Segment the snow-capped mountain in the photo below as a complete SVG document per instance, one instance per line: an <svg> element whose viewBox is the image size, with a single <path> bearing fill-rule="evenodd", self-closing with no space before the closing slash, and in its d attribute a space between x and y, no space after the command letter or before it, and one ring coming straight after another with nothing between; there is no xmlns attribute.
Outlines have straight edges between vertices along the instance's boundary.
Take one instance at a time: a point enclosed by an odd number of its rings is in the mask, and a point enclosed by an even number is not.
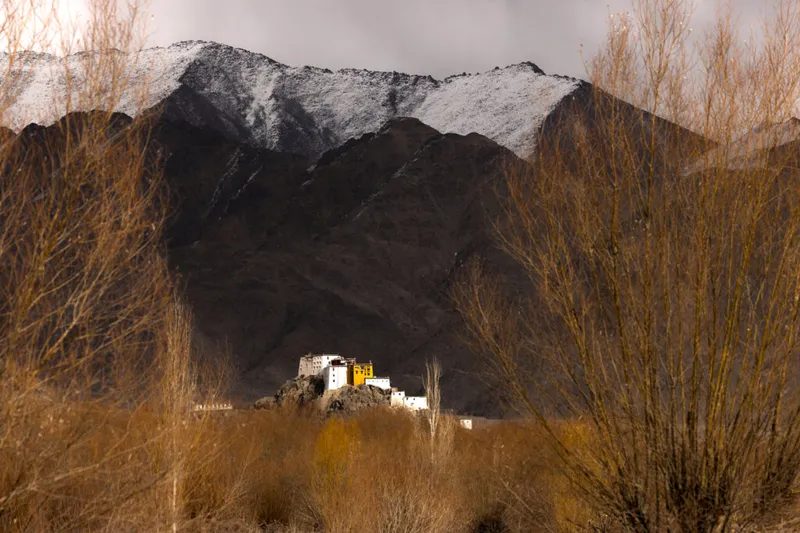
<svg viewBox="0 0 800 533"><path fill-rule="evenodd" d="M548 75L529 62L472 75L457 75L439 81L429 76L347 69L335 71L320 68L287 66L262 55L212 42L191 41L142 51L130 73L131 83L116 110L131 115L137 114L141 82L146 81L148 92L144 109L165 103L166 117L218 130L231 140L280 151L287 151L315 157L349 139L379 129L387 120L399 116L414 117L442 132L464 134L478 132L524 157L533 148L538 125L557 104L580 85L578 80ZM66 85L64 60L74 73L80 73L80 55L61 58L45 54L24 53L10 67L16 82L13 102L3 116L3 125L18 130L32 122L47 126L65 114ZM0 69L9 69L9 56L0 57Z"/></svg>
<svg viewBox="0 0 800 533"><path fill-rule="evenodd" d="M406 390L419 385L416 373L426 359L439 358L449 378L442 386L448 409L493 416L504 412L480 377L484 364L460 340L465 327L452 303L452 289L473 257L483 260L517 291L529 290L526 276L496 245L495 222L503 211L502 190L509 164L519 163L512 152L524 154L535 145L544 152L553 149L568 162L584 140L605 134L600 113L612 103L622 120L645 141L658 138L658 162L689 147L709 145L701 138L579 81L546 75L529 63L441 80L395 73L287 67L266 57L217 44L193 42L143 51L130 74L132 80L116 110L132 116L137 112L141 85L146 80L149 90L143 109L163 106L163 114L154 120L148 149L162 161L170 212L165 237L170 266L181 276L195 317L199 341L212 355L217 349L241 371L237 386L242 394L260 397L275 390L296 368L296 354L328 349L364 360L380 354L381 365ZM0 101L0 122L22 131L22 146L57 146L72 118L66 117L53 127L23 127L34 121L45 126L63 117L65 106L64 60L78 74L91 56L57 57L27 53L10 60L0 55L0 68L11 68L17 92L9 108ZM117 116L115 125L129 124L129 117Z"/></svg>

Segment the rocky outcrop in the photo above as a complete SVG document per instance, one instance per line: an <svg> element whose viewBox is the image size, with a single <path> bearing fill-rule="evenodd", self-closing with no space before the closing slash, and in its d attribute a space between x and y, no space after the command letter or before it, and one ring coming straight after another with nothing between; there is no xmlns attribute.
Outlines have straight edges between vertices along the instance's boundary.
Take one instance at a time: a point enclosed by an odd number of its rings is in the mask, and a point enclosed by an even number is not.
<svg viewBox="0 0 800 533"><path fill-rule="evenodd" d="M268 396L259 399L254 402L253 407L259 410L266 410L274 408L277 404L276 400L274 396Z"/></svg>
<svg viewBox="0 0 800 533"><path fill-rule="evenodd" d="M360 385L355 387L347 386L330 392L330 396L328 398L326 410L327 414L351 414L361 410L381 406L388 406L390 403L390 392L370 385Z"/></svg>
<svg viewBox="0 0 800 533"><path fill-rule="evenodd" d="M285 382L275 394L275 404L279 406L287 405L304 406L309 405L317 400L323 395L325 388L322 378L316 377L299 377Z"/></svg>
<svg viewBox="0 0 800 533"><path fill-rule="evenodd" d="M347 386L325 393L323 380L318 377L299 377L285 382L274 396L263 397L253 404L254 409L270 409L281 406L314 407L326 415L340 414L345 415L355 413L365 409L390 405L390 392L370 385Z"/></svg>

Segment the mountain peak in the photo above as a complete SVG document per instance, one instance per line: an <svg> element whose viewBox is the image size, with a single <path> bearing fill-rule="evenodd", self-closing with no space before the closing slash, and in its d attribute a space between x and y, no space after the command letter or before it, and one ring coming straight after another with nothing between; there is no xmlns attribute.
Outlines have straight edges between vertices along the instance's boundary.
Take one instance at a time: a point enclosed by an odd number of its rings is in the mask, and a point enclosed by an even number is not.
<svg viewBox="0 0 800 533"><path fill-rule="evenodd" d="M518 67L528 68L537 74L542 75L547 75L544 71L534 63L529 61L525 61L510 66L505 68Z"/></svg>

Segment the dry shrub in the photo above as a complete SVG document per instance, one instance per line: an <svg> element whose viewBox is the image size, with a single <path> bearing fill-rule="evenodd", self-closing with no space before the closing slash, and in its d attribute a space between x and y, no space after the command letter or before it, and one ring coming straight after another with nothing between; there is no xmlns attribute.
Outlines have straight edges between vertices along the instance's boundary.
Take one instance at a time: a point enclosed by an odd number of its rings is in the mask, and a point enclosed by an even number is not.
<svg viewBox="0 0 800 533"><path fill-rule="evenodd" d="M602 511L593 506L592 500L585 498L582 491L576 484L576 479L571 476L568 468L564 468L558 455L552 449L546 435L542 434L541 438L545 440L544 445L551 448L552 462L549 469L545 473L545 478L542 483L547 488L553 503L555 518L559 531L568 532L584 530L587 524L591 524L598 516L602 516ZM596 475L601 475L602 467L595 460L594 447L604 445L588 421L577 419L560 420L553 423L553 430L569 452L588 468L592 468Z"/></svg>
<svg viewBox="0 0 800 533"><path fill-rule="evenodd" d="M474 530L483 531L499 531L520 532L551 531L559 526L562 520L567 521L573 518L568 512L565 516L558 513L560 502L568 497L568 484L553 452L541 430L521 421L497 422L486 428L458 432L454 456L452 460L456 474L466 493L465 498L472 510Z"/></svg>
<svg viewBox="0 0 800 533"><path fill-rule="evenodd" d="M210 523L242 522L253 525L279 525L287 527L300 521L306 512L304 502L308 499L314 444L321 427L319 420L289 410L251 411L216 414L204 422L201 428L202 440L187 460L184 484L185 516L197 526Z"/></svg>
<svg viewBox="0 0 800 533"><path fill-rule="evenodd" d="M257 442L257 451L252 468L252 476L246 501L252 506L259 523L281 522L286 524L298 519L298 506L303 499L302 494L308 489L315 443L321 424L315 419L292 411L271 413L254 421L255 427L261 430L256 434Z"/></svg>
<svg viewBox="0 0 800 533"><path fill-rule="evenodd" d="M359 428L355 421L334 417L326 422L316 440L312 462L311 476L309 488L309 509L314 522L326 531L337 532L348 532L358 529L367 510L363 504L364 500L357 491L356 476L357 466L362 457L361 450L361 438Z"/></svg>
<svg viewBox="0 0 800 533"><path fill-rule="evenodd" d="M346 420L337 418L327 421L291 410L220 412L188 415L181 426L178 455L172 445L174 433L166 430L162 409L112 409L98 404L92 410L85 405L65 412L75 420L61 424L70 431L82 426L86 431L69 454L58 459L79 467L102 465L94 476L69 477L50 494L31 492L0 518L3 531L64 531L110 529L116 531L174 530L190 532L265 528L269 531L426 531L546 531L567 523L577 506L563 472L556 470L553 455L545 449L543 436L516 423L500 423L485 429L470 431L455 429L452 448L445 462L432 462L425 417L391 409L373 409ZM11 457L2 470L4 484L19 474ZM174 513L172 490L176 472L180 481L177 500L180 513ZM442 416L441 424L456 424L451 417ZM55 441L62 442L64 437L51 428ZM122 434L127 440L123 448L116 439ZM116 448L120 453L112 458L107 451ZM47 446L47 439L39 439L40 446ZM52 465L40 466L49 474Z"/></svg>
<svg viewBox="0 0 800 533"><path fill-rule="evenodd" d="M379 409L363 415L357 420L364 436L358 472L360 491L366 498L371 511L365 523L378 531L395 532L405 531L414 532L464 531L469 524L464 518L464 494L455 474L458 466L451 461L452 441L447 442L450 449L446 451L441 445L431 448L431 432L428 418L402 411ZM452 418L439 415L437 432L452 435L455 422ZM432 449L438 452L432 455Z"/></svg>
<svg viewBox="0 0 800 533"><path fill-rule="evenodd" d="M177 517L171 498L174 474L180 471L184 475L188 468L175 469L174 449L170 446L172 434L164 428L163 413L142 407L134 409L116 407L101 403L80 402L50 411L46 420L39 426L36 440L30 448L13 456L4 453L2 465L4 474L0 486L3 494L13 497L0 516L0 528L4 531L92 531L99 530L130 531L159 530L175 524L177 529L188 530L195 523L184 515L183 498ZM203 421L197 420L182 431L181 435L188 438L183 453L188 454L193 437L205 433Z"/></svg>
<svg viewBox="0 0 800 533"><path fill-rule="evenodd" d="M452 450L454 429L456 425L455 421L443 415L441 408L441 393L440 382L442 374L442 368L439 360L435 359L426 363L426 374L423 382L426 394L427 408L424 412L425 416L426 427L430 450L430 458L432 465L445 469L447 458Z"/></svg>

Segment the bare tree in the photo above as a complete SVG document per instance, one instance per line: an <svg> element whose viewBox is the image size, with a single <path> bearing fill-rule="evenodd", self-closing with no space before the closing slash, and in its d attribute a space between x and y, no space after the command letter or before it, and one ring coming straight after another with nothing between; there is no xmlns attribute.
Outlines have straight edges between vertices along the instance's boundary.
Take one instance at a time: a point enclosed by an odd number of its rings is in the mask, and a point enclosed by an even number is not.
<svg viewBox="0 0 800 533"><path fill-rule="evenodd" d="M441 363L435 357L432 361L426 362L426 376L424 382L427 404L427 414L431 443L435 440L441 417L441 396L440 381L442 373Z"/></svg>
<svg viewBox="0 0 800 533"><path fill-rule="evenodd" d="M427 410L425 411L432 464L438 466L442 466L445 459L452 449L454 429L454 422L451 418L444 415L441 410L441 389L440 382L442 375L442 369L440 361L435 358L431 361L426 362L426 375L424 381L424 387L426 392Z"/></svg>
<svg viewBox="0 0 800 533"><path fill-rule="evenodd" d="M161 527L162 507L170 507L169 521L174 531L179 511L183 450L193 442L184 439L189 385L190 317L183 306L173 303L175 290L167 269L162 236L165 206L159 158L151 146L149 117L129 120L111 113L125 97L143 111L146 81L131 78L140 46L141 3L97 0L90 3L90 18L77 35L56 18L58 2L3 2L0 36L8 51L0 79L0 123L5 124L26 68L39 59L27 50L47 50L64 54L52 74L55 86L63 82L65 93L50 104L63 118L53 126L17 136L4 131L0 143L0 473L0 529L64 531ZM173 496L164 500L163 486L169 485ZM86 53L65 57L76 49ZM165 420L159 420L159 400Z"/></svg>
<svg viewBox="0 0 800 533"><path fill-rule="evenodd" d="M761 49L740 50L729 12L723 12L695 57L688 41L690 3L673 0L636 1L632 15L611 20L607 45L589 66L594 85L590 111L574 108L542 144L531 166L509 165L503 198L507 210L497 225L500 243L525 271L531 289L525 294L509 291L502 280L476 264L456 295L479 349L490 354L493 365L521 407L540 421L590 504L626 531L727 531L755 523L788 499L800 469L800 403L797 396L797 343L800 282L800 216L794 151L776 149L797 100L798 5L792 1L778 3ZM590 454L575 452L553 424L551 414L581 419L597 441ZM700 136L631 107L627 102L693 127Z"/></svg>
<svg viewBox="0 0 800 533"><path fill-rule="evenodd" d="M168 428L168 446L171 463L171 484L169 496L171 531L177 532L183 509L181 498L181 486L183 482L186 456L186 433L183 429L191 412L194 395L194 381L191 368L192 326L191 313L181 301L174 301L167 318L166 331L166 349L164 354L163 387L165 398L165 421Z"/></svg>

